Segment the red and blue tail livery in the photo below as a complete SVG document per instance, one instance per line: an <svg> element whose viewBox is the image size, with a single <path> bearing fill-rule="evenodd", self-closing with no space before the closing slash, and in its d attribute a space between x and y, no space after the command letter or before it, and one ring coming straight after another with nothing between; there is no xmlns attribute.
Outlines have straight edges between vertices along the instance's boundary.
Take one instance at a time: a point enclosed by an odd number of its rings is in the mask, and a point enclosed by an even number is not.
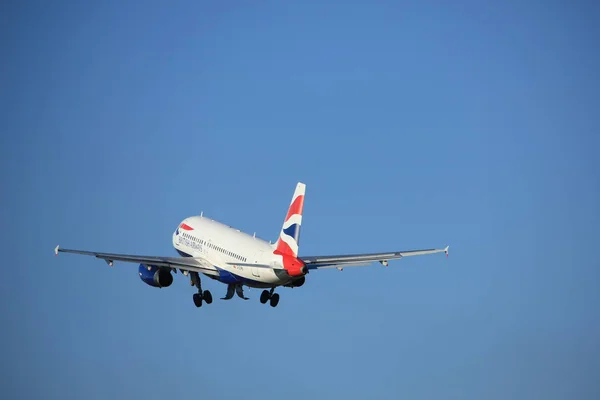
<svg viewBox="0 0 600 400"><path fill-rule="evenodd" d="M302 221L302 216L304 204L305 192L305 184L299 182L296 187L296 188L282 227L276 246L276 253L283 255L288 255L294 257L298 256L300 229Z"/></svg>

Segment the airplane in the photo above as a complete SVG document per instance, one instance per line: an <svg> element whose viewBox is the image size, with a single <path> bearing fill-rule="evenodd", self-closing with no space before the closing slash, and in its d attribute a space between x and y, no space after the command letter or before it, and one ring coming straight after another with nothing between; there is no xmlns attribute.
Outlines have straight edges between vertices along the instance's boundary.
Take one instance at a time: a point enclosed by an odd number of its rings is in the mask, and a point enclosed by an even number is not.
<svg viewBox="0 0 600 400"><path fill-rule="evenodd" d="M149 286L163 288L170 287L174 279L172 273L177 274L177 270L190 278L190 284L198 289L193 296L193 301L196 307L201 307L203 303L209 304L213 302L211 291L202 289L200 274L227 285L226 295L220 299L229 300L235 295L247 301L243 291L244 286L263 289L259 299L262 304L269 303L272 308L279 304L279 294L274 291L279 287L299 287L303 286L310 271L328 268L336 268L340 271L347 267L368 266L378 262L387 267L389 260L400 259L406 257L444 252L448 256L449 245L442 249L430 249L357 254L314 256L299 256L299 239L303 213L306 185L298 181L277 242L272 243L205 216L191 216L183 220L177 227L172 236L172 244L180 257L168 257L118 254L66 249L56 246L54 252L57 257L59 252L92 256L105 261L111 268L114 262L119 261L139 264L138 273L141 280Z"/></svg>

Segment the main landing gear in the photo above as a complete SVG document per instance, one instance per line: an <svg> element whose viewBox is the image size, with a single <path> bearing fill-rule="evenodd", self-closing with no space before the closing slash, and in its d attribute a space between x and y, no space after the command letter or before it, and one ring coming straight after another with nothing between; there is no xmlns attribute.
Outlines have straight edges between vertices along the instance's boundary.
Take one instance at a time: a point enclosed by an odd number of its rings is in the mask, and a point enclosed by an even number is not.
<svg viewBox="0 0 600 400"><path fill-rule="evenodd" d="M260 302L263 304L270 300L270 304L272 307L276 307L278 305L279 301L279 295L278 293L274 293L275 288L271 288L271 291L263 290L260 297Z"/></svg>
<svg viewBox="0 0 600 400"><path fill-rule="evenodd" d="M212 304L212 294L207 290L203 291L201 287L201 281L198 272L190 272L191 285L198 287L198 293L193 294L193 300L196 307L201 307L203 300L207 304Z"/></svg>

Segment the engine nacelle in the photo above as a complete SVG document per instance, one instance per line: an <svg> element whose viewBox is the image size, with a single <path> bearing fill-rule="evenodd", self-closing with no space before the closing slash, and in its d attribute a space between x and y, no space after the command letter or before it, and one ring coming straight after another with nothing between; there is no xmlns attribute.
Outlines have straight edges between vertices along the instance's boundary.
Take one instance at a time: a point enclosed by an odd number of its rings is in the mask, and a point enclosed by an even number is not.
<svg viewBox="0 0 600 400"><path fill-rule="evenodd" d="M283 255L283 264L284 268L290 276L294 277L298 277L306 275L308 273L308 269L302 261L295 257L287 255Z"/></svg>
<svg viewBox="0 0 600 400"><path fill-rule="evenodd" d="M306 279L305 276L303 276L301 277L296 279L289 283L283 286L292 288L296 287L300 287L304 284Z"/></svg>
<svg viewBox="0 0 600 400"><path fill-rule="evenodd" d="M165 287L169 287L173 282L173 277L171 273L170 269L164 268L159 267L150 265L140 264L139 267L139 275L141 280L145 283L151 286L160 288Z"/></svg>

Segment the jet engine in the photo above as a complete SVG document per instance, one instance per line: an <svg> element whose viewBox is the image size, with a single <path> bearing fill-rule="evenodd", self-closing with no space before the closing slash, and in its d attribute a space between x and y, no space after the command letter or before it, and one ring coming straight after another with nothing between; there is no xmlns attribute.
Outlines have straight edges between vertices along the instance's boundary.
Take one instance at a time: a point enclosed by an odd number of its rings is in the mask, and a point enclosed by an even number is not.
<svg viewBox="0 0 600 400"><path fill-rule="evenodd" d="M139 264L139 275L141 280L145 283L151 286L160 288L165 287L169 287L173 282L173 277L171 273L170 269L151 265Z"/></svg>

